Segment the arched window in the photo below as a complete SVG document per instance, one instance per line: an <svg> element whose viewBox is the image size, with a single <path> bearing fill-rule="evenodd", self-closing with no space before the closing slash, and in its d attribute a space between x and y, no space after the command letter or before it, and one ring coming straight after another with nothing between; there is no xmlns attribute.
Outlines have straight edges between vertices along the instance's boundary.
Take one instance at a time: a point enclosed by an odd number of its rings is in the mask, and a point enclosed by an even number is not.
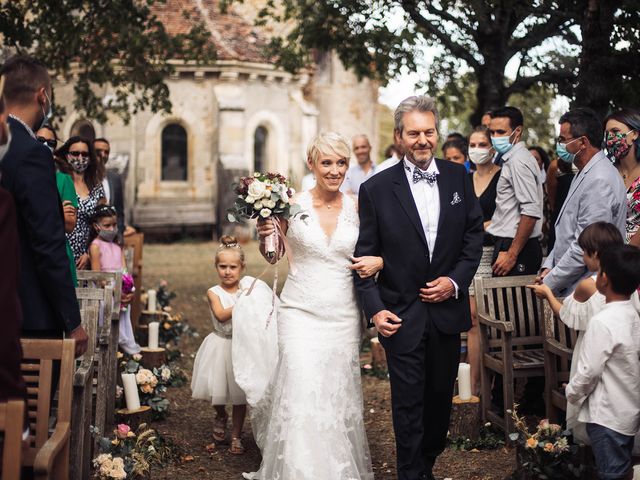
<svg viewBox="0 0 640 480"><path fill-rule="evenodd" d="M166 126L162 132L162 165L161 180L165 181L187 181L187 167L188 163L187 152L187 134L185 129L181 125L173 123Z"/></svg>
<svg viewBox="0 0 640 480"><path fill-rule="evenodd" d="M75 122L72 127L70 132L70 136L79 136L93 142L96 137L95 130L91 122L85 119L80 119Z"/></svg>
<svg viewBox="0 0 640 480"><path fill-rule="evenodd" d="M268 130L262 126L256 128L254 135L254 172L260 172L265 173L268 166L267 157L267 152Z"/></svg>

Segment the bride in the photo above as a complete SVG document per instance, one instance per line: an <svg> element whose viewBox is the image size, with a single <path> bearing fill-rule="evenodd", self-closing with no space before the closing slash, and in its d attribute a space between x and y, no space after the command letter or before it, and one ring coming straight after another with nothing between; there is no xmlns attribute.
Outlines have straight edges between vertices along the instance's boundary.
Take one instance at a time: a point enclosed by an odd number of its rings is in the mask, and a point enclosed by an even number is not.
<svg viewBox="0 0 640 480"><path fill-rule="evenodd" d="M365 480L374 479L363 419L363 410L359 360L359 345L362 327L352 279L352 269L364 278L373 275L383 267L380 257L352 258L359 231L359 222L356 203L352 198L339 192L349 166L350 150L346 139L337 133L324 133L314 138L307 149L308 164L316 179L316 186L310 191L297 194L291 201L303 207L301 212L282 224L282 230L288 241L291 269L282 292L277 314L279 360L267 391L268 405L263 413L262 462L259 471L244 477L262 480ZM274 231L274 224L269 220L259 222L258 235L263 239Z"/></svg>

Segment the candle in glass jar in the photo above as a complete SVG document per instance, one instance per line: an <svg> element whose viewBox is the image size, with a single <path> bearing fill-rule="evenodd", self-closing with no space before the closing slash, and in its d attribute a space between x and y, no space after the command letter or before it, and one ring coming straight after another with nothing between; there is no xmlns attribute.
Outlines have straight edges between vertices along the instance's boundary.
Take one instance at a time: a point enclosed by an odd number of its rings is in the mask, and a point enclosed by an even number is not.
<svg viewBox="0 0 640 480"><path fill-rule="evenodd" d="M122 373L122 380L123 384L127 410L134 411L140 409L140 402L138 393L138 389L136 381L135 374L130 374Z"/></svg>
<svg viewBox="0 0 640 480"><path fill-rule="evenodd" d="M151 289L149 289L147 293L148 299L148 310L154 312L157 310L157 294L155 290Z"/></svg>
<svg viewBox="0 0 640 480"><path fill-rule="evenodd" d="M471 392L470 369L470 365L466 363L460 363L458 373L458 395L461 400L466 401L471 399Z"/></svg>
<svg viewBox="0 0 640 480"><path fill-rule="evenodd" d="M148 325L148 347L151 349L158 349L159 329L159 322L150 322Z"/></svg>

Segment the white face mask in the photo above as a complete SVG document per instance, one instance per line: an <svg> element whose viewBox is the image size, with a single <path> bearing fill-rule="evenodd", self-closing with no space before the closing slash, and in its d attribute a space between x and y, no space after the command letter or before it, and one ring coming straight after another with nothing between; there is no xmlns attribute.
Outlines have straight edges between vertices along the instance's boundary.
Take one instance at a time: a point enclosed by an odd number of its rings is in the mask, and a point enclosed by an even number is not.
<svg viewBox="0 0 640 480"><path fill-rule="evenodd" d="M7 131L7 140L5 144L4 145L0 145L0 162L1 164L3 158L9 149L11 141L11 132L9 127L7 123L6 127Z"/></svg>
<svg viewBox="0 0 640 480"><path fill-rule="evenodd" d="M475 164L479 165L484 164L491 160L493 156L490 149L480 148L468 148L468 156L471 161Z"/></svg>

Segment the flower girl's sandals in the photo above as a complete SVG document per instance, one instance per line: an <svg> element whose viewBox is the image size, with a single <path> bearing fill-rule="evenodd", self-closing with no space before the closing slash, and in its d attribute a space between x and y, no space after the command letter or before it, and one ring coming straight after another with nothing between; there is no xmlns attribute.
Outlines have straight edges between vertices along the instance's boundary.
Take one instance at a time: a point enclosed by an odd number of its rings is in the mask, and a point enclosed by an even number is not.
<svg viewBox="0 0 640 480"><path fill-rule="evenodd" d="M226 427L228 416L217 416L214 421L213 432L213 437L215 441L219 443L224 442L226 438Z"/></svg>
<svg viewBox="0 0 640 480"><path fill-rule="evenodd" d="M241 455L245 453L245 449L242 443L240 438L232 438L231 443L229 450L230 453L236 455Z"/></svg>

